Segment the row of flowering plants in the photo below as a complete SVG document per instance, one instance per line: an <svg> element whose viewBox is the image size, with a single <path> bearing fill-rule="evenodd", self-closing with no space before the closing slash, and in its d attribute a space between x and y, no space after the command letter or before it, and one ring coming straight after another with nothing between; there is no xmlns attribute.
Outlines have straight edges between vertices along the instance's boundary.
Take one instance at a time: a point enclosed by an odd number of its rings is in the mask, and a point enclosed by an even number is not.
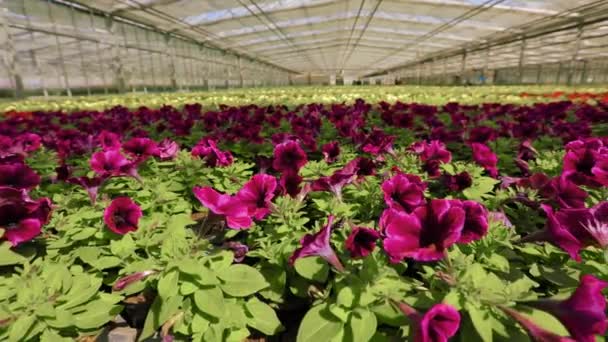
<svg viewBox="0 0 608 342"><path fill-rule="evenodd" d="M156 109L115 107L104 111L36 112L6 117L0 124L0 339L11 341L65 341L95 337L117 324L118 315L138 331L138 340L159 337L166 341L240 341L257 338L308 341L571 341L597 341L607 329L605 288L608 284L608 107L602 104L559 102L520 106L505 104L461 105L455 102L440 106L383 102L373 105L358 99L354 104L245 106L205 110L198 104Z"/></svg>

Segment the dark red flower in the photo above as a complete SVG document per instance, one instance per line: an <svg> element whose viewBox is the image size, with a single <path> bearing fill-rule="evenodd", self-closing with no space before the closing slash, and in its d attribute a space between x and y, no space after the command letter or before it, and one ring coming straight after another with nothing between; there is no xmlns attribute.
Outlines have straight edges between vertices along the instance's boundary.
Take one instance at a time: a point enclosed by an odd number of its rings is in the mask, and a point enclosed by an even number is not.
<svg viewBox="0 0 608 342"><path fill-rule="evenodd" d="M13 247L31 240L41 232L41 227L49 221L51 213L51 201L47 198L43 198L36 200L32 200L25 190L5 187L0 187L0 228L4 229L4 233L2 238L7 240L11 243Z"/></svg>
<svg viewBox="0 0 608 342"><path fill-rule="evenodd" d="M324 160L328 163L334 163L337 159L340 154L340 147L338 142L337 141L333 141L322 146L322 151L324 158Z"/></svg>
<svg viewBox="0 0 608 342"><path fill-rule="evenodd" d="M465 171L455 175L445 174L443 176L443 182L447 188L454 192L459 192L465 189L470 187L472 184L472 179L468 172Z"/></svg>
<svg viewBox="0 0 608 342"><path fill-rule="evenodd" d="M250 228L253 222L249 213L249 209L245 203L241 202L238 198L225 194L221 194L210 187L195 187L193 190L194 195L203 205L216 214L225 216L228 227L237 230Z"/></svg>
<svg viewBox="0 0 608 342"><path fill-rule="evenodd" d="M139 221L143 214L141 209L130 197L118 197L112 201L110 205L105 209L103 219L110 230L117 234L123 235L129 232L137 230Z"/></svg>
<svg viewBox="0 0 608 342"><path fill-rule="evenodd" d="M14 163L10 164L0 164L0 187L10 187L18 189L26 189L28 190L33 188L40 184L40 176L27 165L20 163Z"/></svg>
<svg viewBox="0 0 608 342"><path fill-rule="evenodd" d="M239 191L236 196L236 199L246 206L250 216L257 220L260 220L270 213L270 206L277 186L277 182L275 177L265 174L257 174L252 177Z"/></svg>
<svg viewBox="0 0 608 342"><path fill-rule="evenodd" d="M277 145L274 150L274 155L273 168L279 172L292 171L297 171L305 165L308 161L306 153L304 151L297 142L292 140L287 141Z"/></svg>
<svg viewBox="0 0 608 342"><path fill-rule="evenodd" d="M346 248L349 252L352 258L363 258L369 255L374 250L376 246L376 242L380 237L380 233L373 229L362 227L355 227L350 234L347 239L345 243Z"/></svg>
<svg viewBox="0 0 608 342"><path fill-rule="evenodd" d="M474 201L466 200L461 202L462 206L465 211L465 221L461 236L457 243L469 243L481 239L487 234L489 225L488 224L488 210L481 204Z"/></svg>
<svg viewBox="0 0 608 342"><path fill-rule="evenodd" d="M437 177L440 175L439 166L442 163L449 163L452 158L451 154L443 143L437 140L427 142L425 141L413 143L408 149L418 155L423 163L423 167L430 177Z"/></svg>
<svg viewBox="0 0 608 342"><path fill-rule="evenodd" d="M152 140L148 138L133 138L123 144L123 150L130 155L140 160L145 159L152 156L159 156L160 152L157 143Z"/></svg>

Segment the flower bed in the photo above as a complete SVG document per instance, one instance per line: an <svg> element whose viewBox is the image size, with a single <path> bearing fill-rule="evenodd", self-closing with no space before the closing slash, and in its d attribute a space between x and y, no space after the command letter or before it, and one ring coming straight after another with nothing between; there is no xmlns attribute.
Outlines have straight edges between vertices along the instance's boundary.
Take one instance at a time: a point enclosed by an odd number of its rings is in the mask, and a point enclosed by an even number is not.
<svg viewBox="0 0 608 342"><path fill-rule="evenodd" d="M120 314L142 339L160 335L164 340L237 341L274 336L300 341L367 341L402 340L411 335L415 341L490 340L592 341L607 330L604 289L608 278L608 111L605 105L564 101L531 105L431 105L382 102L372 105L358 99L354 104L220 107L209 112L197 104L156 109L116 107L103 111L13 113L0 123L0 339L12 341L32 340L59 341L96 336Z"/></svg>

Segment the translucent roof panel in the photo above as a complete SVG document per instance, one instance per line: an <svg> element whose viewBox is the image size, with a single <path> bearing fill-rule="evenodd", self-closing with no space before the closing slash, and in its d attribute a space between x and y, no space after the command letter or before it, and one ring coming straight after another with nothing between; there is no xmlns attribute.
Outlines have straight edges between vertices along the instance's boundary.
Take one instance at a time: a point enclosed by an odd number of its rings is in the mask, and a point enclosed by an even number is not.
<svg viewBox="0 0 608 342"><path fill-rule="evenodd" d="M422 56L477 41L498 32L509 32L519 25L555 16L568 10L592 3L598 0L204 0L63 0L79 4L189 37L195 40L240 53L301 73L349 73L359 76L411 62ZM89 32L84 28L81 34L105 35L104 40L113 39L106 33ZM597 39L586 41L590 49L603 43ZM578 14L574 11L566 15L574 16Z"/></svg>

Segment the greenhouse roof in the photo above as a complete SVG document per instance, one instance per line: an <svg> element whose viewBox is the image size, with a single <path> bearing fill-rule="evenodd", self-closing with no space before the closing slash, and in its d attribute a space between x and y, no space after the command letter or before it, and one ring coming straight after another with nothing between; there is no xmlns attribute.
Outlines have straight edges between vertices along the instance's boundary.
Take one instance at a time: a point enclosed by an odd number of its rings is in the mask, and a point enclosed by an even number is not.
<svg viewBox="0 0 608 342"><path fill-rule="evenodd" d="M82 0L77 1L55 0L54 2L76 4L84 9L104 13L184 37L298 73L315 72L330 74L353 73L359 76L389 69L435 54L484 41L498 34L522 35L522 25L556 19L578 20L582 15L581 10L607 1L581 0L325 0ZM17 26L27 20L30 24L49 28L48 17L35 7L44 7L44 2L9 1L9 22ZM61 18L53 18L54 24L67 34L62 58L77 57L81 51L70 51L69 34L103 37L105 42L117 39L109 29L84 23L75 31L71 24L61 28ZM570 47L559 47L561 36L541 41L530 55L528 62L571 59ZM581 41L581 57L587 52L596 57L604 53L608 44L608 25L599 25ZM45 41L36 42L36 35L25 35L16 44L18 50L44 48ZM11 3L27 3L27 13ZM516 47L505 56L514 58L520 53ZM574 32L566 40L571 43Z"/></svg>

